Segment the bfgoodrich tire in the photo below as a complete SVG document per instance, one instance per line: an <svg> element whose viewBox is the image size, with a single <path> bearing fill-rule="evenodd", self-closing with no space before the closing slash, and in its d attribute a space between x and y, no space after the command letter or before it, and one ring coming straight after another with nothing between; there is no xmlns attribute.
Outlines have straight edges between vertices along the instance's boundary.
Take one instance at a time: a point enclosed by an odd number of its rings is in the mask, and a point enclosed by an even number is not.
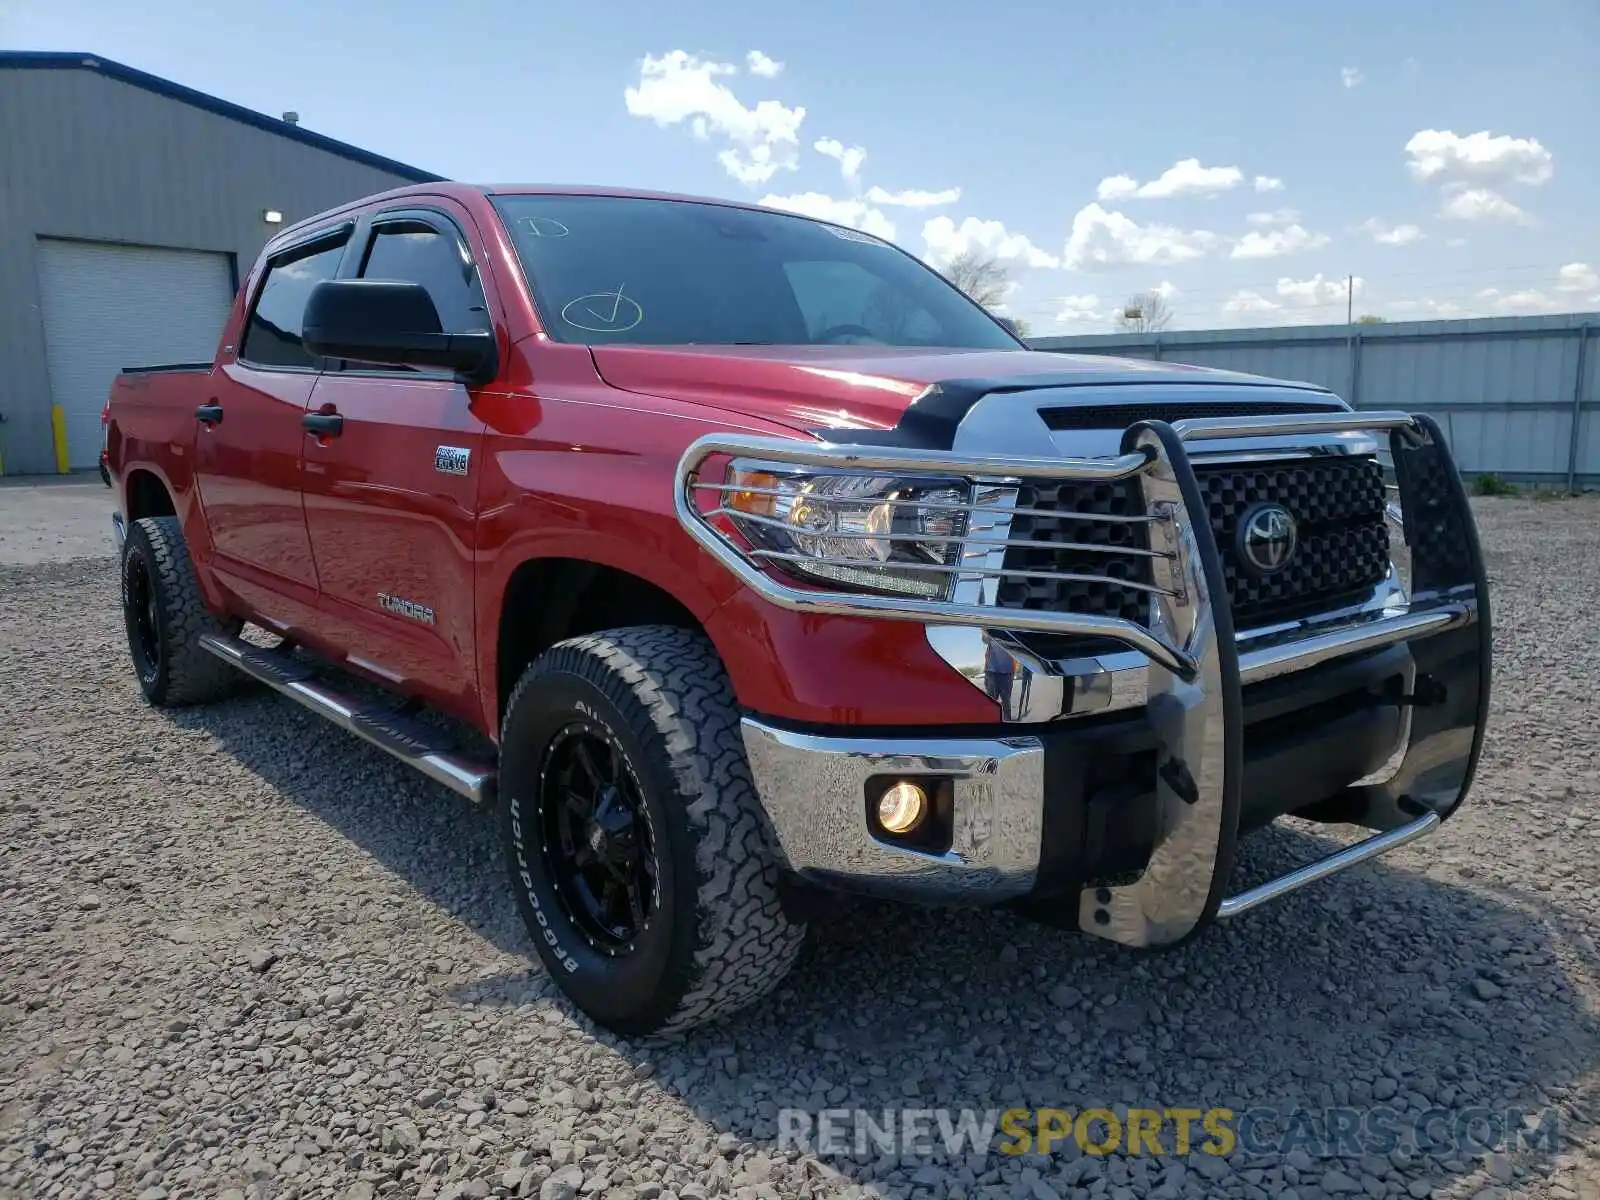
<svg viewBox="0 0 1600 1200"><path fill-rule="evenodd" d="M238 672L197 645L201 633L236 634L242 624L218 619L205 607L177 517L141 518L129 524L121 561L121 594L130 652L142 692L151 705L172 707L223 699L238 686Z"/></svg>
<svg viewBox="0 0 1600 1200"><path fill-rule="evenodd" d="M652 626L607 631L560 643L527 668L512 693L502 726L500 791L505 852L522 914L545 966L567 995L596 1022L629 1036L681 1031L733 1012L764 996L785 976L800 951L805 927L787 918L780 903L777 860L748 770L732 691L713 648L701 634L674 627Z"/></svg>

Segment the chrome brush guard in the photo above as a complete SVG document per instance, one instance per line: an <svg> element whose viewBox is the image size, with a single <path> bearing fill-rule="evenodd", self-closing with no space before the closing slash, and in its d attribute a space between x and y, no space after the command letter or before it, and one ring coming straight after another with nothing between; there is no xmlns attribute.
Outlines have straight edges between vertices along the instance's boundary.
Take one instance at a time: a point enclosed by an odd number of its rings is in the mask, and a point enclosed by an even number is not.
<svg viewBox="0 0 1600 1200"><path fill-rule="evenodd" d="M1176 943L1206 925L1433 831L1459 804L1470 784L1481 744L1489 691L1489 608L1481 554L1464 490L1437 425L1427 416L1394 412L1333 412L1137 423L1127 428L1114 458L1005 458L892 447L835 445L739 435L711 436L696 441L679 461L675 502L679 522L702 547L765 600L790 610L1002 631L1081 635L1112 639L1147 658L1146 713L1156 737L1157 834L1153 852L1138 879L1082 888L1077 919L1084 930L1134 946ZM1021 480L1138 481L1145 502L1142 517L1082 516L1082 520L1139 520L1147 530L1153 578L1149 624L1105 616L862 593L796 582L777 573L773 555L743 541L722 498L733 486L700 476L707 459L747 457L814 468L966 477L972 486L968 525L953 565L927 567L963 579L1005 577L1005 538L986 539ZM1399 503L1389 506L1410 554L1410 593L1387 604L1251 642L1243 664L1224 583L1221 558L1187 448L1200 443L1387 433ZM1226 899L1239 832L1244 684L1406 642L1415 665L1411 695L1395 698L1405 715L1402 745L1386 768L1335 797L1341 817L1374 830L1375 836L1313 865Z"/></svg>

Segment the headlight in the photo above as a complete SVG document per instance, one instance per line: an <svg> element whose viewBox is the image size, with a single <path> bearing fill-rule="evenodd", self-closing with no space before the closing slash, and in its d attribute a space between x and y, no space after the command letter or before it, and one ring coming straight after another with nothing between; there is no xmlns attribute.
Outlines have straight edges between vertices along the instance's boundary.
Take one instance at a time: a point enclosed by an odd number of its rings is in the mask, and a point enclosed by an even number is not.
<svg viewBox="0 0 1600 1200"><path fill-rule="evenodd" d="M758 549L773 553L757 556L790 571L863 589L941 599L949 592L953 573L940 569L957 563L966 526L970 487L964 480L801 471L775 464L738 460L730 465L724 502L740 531Z"/></svg>

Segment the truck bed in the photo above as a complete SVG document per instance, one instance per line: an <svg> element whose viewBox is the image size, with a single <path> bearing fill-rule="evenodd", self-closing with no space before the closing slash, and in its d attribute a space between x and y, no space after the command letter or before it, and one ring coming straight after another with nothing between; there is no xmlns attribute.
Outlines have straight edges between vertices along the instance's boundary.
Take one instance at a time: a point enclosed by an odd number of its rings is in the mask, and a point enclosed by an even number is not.
<svg viewBox="0 0 1600 1200"><path fill-rule="evenodd" d="M196 407L207 402L215 394L210 376L212 363L125 368L114 380L110 394L107 437L108 466L113 476L120 478L127 463L139 463L156 468L164 477L175 496L187 492L192 466L188 458L197 432Z"/></svg>

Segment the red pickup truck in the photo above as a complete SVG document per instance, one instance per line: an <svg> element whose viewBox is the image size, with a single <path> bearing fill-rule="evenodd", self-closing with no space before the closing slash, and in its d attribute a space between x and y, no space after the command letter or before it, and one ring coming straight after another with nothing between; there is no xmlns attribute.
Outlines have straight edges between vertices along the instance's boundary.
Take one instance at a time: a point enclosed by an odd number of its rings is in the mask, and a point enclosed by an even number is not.
<svg viewBox="0 0 1600 1200"><path fill-rule="evenodd" d="M789 970L819 890L849 890L922 902L1000 905L1131 946L1171 945L1279 894L1430 833L1459 805L1475 771L1489 694L1489 602L1472 517L1440 431L1426 416L1352 409L1319 388L1178 365L1037 353L912 256L860 231L736 203L614 191L431 184L375 196L278 234L248 274L212 363L128 370L113 386L108 433L129 647L144 696L161 706L213 700L247 677L266 684L469 798L499 806L511 882L539 955L574 1002L599 1022L629 1034L682 1029L757 1000ZM1243 892L1230 887L1238 837L1287 814L1366 827L1367 840Z"/></svg>

